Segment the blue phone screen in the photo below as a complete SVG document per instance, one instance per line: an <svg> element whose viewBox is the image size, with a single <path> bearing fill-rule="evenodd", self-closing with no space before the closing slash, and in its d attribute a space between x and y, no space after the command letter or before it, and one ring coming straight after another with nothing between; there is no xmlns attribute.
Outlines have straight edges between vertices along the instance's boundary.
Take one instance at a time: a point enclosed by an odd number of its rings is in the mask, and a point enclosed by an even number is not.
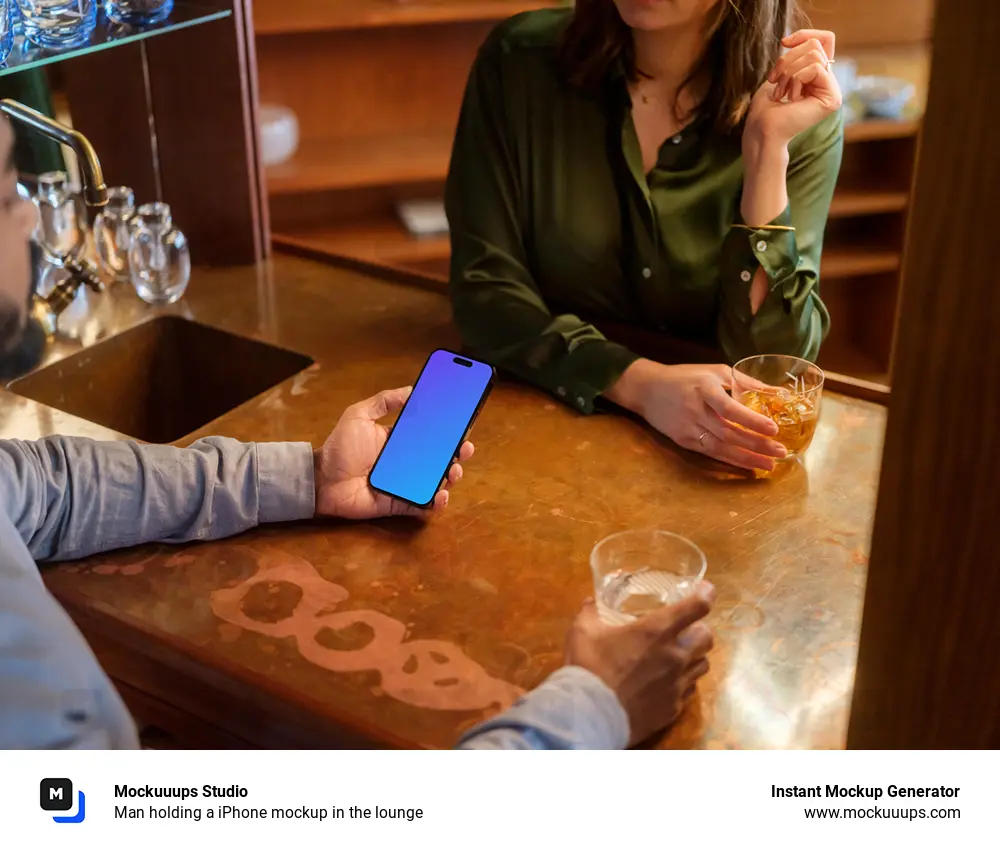
<svg viewBox="0 0 1000 850"><path fill-rule="evenodd" d="M370 475L370 483L376 489L418 505L425 505L431 502L492 379L493 371L489 365L439 349L430 356Z"/></svg>

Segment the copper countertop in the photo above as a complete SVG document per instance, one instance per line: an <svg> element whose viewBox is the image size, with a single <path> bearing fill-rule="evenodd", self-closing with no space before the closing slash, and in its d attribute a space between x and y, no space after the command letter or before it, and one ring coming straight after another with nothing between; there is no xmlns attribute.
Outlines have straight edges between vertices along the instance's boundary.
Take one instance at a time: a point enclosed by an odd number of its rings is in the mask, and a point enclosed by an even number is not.
<svg viewBox="0 0 1000 850"><path fill-rule="evenodd" d="M720 597L712 619L718 637L712 669L691 707L659 744L665 747L840 747L844 744L885 415L877 405L827 393L816 439L803 463L767 482L722 473L677 450L635 421L608 415L582 417L524 386L501 383L476 424L477 451L446 512L425 526L399 519L360 524L309 524L261 529L231 540L183 547L150 546L45 569L47 584L77 619L125 693L177 708L252 746L406 745L439 747L535 685L560 664L564 634L581 601L592 590L587 558L594 543L607 534L630 527L654 526L684 534L703 548ZM430 349L459 345L443 295L306 260L280 257L263 268L196 272L186 299L167 311L297 350L316 359L316 365L180 442L215 433L246 440L323 440L344 407L379 390L411 383ZM4 392L0 397L0 437L34 438L51 432L113 438L116 434ZM107 328L123 329L150 313L132 297L105 313Z"/></svg>

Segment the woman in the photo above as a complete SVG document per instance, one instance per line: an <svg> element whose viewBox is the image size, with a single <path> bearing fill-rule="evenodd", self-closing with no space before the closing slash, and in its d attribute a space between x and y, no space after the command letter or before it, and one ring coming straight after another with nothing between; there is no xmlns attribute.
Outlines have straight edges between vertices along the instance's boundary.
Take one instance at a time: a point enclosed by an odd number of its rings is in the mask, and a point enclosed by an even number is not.
<svg viewBox="0 0 1000 850"><path fill-rule="evenodd" d="M822 238L842 155L841 93L831 70L835 35L825 31L791 31L796 0L577 0L575 8L524 13L500 25L483 45L471 73L456 136L445 199L452 233L451 283L455 317L467 345L481 356L555 394L586 414L600 397L627 408L680 445L741 467L770 469L785 450L772 439L777 427L733 401L727 394L728 366L663 365L641 358L607 339L576 314L627 322L719 348L731 362L754 353L777 352L815 359L830 319L817 291Z"/></svg>

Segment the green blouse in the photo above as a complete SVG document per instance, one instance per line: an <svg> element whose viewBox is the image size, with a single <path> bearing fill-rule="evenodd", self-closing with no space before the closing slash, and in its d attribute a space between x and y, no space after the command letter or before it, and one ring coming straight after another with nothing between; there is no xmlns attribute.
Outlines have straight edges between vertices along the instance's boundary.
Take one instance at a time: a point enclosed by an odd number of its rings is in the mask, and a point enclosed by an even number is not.
<svg viewBox="0 0 1000 850"><path fill-rule="evenodd" d="M739 212L743 175L740 140L719 135L704 121L697 121L662 145L656 167L645 175L624 74L614 72L600 92L588 93L569 86L557 68L555 46L573 10L555 9L520 14L497 27L481 48L471 72L456 134L445 194L452 249L450 284L456 323L469 350L587 413L637 356L579 317L628 323L720 349L731 362L758 352L788 353L814 360L829 326L829 315L818 294L823 233L842 157L843 121L839 112L796 138L791 145L787 182L789 209L763 231L743 227ZM773 285L755 317L750 311L749 284L762 265Z"/></svg>

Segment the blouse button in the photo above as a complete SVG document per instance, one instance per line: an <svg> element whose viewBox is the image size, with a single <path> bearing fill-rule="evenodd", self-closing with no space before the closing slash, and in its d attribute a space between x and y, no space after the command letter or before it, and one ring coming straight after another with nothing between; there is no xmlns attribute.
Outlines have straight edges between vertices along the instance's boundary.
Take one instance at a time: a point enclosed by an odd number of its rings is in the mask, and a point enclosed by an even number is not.
<svg viewBox="0 0 1000 850"><path fill-rule="evenodd" d="M750 282L752 275L748 270L744 270L740 275L742 282Z"/></svg>
<svg viewBox="0 0 1000 850"><path fill-rule="evenodd" d="M557 388L557 394L563 398L566 394L566 389L561 386Z"/></svg>
<svg viewBox="0 0 1000 850"><path fill-rule="evenodd" d="M761 252L765 252L768 246L765 241L761 240L756 244L757 251Z"/></svg>
<svg viewBox="0 0 1000 850"><path fill-rule="evenodd" d="M649 279L652 275L650 267L644 267L641 273L644 279Z"/></svg>
<svg viewBox="0 0 1000 850"><path fill-rule="evenodd" d="M682 136L683 135L679 134L673 137L671 141L675 145L680 144L682 141Z"/></svg>
<svg viewBox="0 0 1000 850"><path fill-rule="evenodd" d="M585 406L585 401L583 397L577 397L576 401L577 401L578 406L582 408Z"/></svg>

